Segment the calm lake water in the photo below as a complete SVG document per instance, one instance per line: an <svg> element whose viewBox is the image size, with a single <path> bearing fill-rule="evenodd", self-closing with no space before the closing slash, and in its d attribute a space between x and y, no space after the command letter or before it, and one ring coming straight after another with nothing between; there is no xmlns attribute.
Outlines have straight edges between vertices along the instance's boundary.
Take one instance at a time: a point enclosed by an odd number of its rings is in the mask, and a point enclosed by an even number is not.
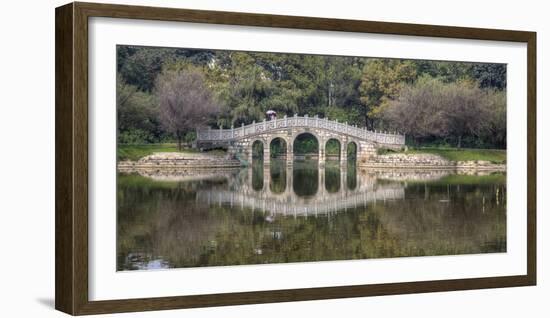
<svg viewBox="0 0 550 318"><path fill-rule="evenodd" d="M352 161L343 167L337 162L327 162L324 168L315 161L295 161L291 166L280 160L273 160L270 166L265 167L261 162L255 162L252 167L233 170L185 173L169 172L154 172L127 174L119 173L117 195L117 270L128 270L317 261L506 252L506 175L501 173L488 173L482 176L476 175L453 174L447 171L411 171L391 170L374 171L356 167Z"/></svg>

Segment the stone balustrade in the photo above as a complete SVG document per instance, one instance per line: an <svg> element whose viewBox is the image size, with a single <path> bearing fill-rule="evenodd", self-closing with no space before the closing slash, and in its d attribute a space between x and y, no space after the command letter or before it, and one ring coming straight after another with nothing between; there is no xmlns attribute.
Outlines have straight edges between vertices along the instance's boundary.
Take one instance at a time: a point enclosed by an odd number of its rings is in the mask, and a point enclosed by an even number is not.
<svg viewBox="0 0 550 318"><path fill-rule="evenodd" d="M197 130L197 141L208 141L212 142L223 141L231 141L271 132L288 128L296 128L294 127L324 129L337 133L380 144L395 145L405 145L405 136L400 134L377 131L372 131L345 123L330 120L326 118L310 117L308 115L300 116L295 115L292 117L285 117L277 119L244 125L236 128L232 127L228 129L205 129Z"/></svg>

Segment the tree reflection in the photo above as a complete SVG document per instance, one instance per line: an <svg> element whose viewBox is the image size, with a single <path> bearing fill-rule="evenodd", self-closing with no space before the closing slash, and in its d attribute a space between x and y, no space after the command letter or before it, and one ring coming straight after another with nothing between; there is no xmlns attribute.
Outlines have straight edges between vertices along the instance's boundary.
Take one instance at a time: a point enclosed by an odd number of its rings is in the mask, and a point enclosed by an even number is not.
<svg viewBox="0 0 550 318"><path fill-rule="evenodd" d="M286 170L286 160L275 160L275 159L271 161L270 170L270 174L271 178L270 187L271 192L276 193L283 193L286 189L286 177L287 179Z"/></svg>
<svg viewBox="0 0 550 318"><path fill-rule="evenodd" d="M318 193L319 183L319 173L318 162L315 160L308 160L304 161L294 162L293 173L293 188L296 195L305 197L309 196L313 196Z"/></svg>

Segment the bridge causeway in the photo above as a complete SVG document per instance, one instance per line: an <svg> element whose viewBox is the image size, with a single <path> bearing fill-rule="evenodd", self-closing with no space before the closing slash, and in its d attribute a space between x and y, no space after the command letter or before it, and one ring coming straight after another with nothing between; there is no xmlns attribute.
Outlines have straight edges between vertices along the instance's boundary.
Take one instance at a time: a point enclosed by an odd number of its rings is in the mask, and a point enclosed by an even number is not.
<svg viewBox="0 0 550 318"><path fill-rule="evenodd" d="M254 122L237 128L233 127L226 129L203 129L197 130L196 144L198 148L203 149L221 147L225 147L233 154L242 153L246 155L247 160L252 160L252 147L255 142L261 142L264 150L264 163L268 164L270 160L270 144L277 139L283 140L287 150L286 156L287 160L294 157L293 145L296 138L300 135L306 133L313 135L318 143L319 152L318 157L320 162L324 162L326 143L332 139L338 141L340 148L340 161L344 162L347 158L347 149L350 144L354 144L358 160L366 160L376 154L376 149L381 147L390 148L402 148L405 144L405 135L395 133L373 131L324 118L295 115L291 117L286 116L280 119L266 120L258 123Z"/></svg>

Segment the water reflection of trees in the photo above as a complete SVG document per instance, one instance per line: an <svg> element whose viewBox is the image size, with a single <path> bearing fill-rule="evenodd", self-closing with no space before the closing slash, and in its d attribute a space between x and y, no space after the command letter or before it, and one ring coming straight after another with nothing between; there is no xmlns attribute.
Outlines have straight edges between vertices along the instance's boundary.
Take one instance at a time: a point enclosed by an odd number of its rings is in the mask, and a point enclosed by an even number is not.
<svg viewBox="0 0 550 318"><path fill-rule="evenodd" d="M347 164L348 165L346 170L347 176L347 188L351 190L355 190L357 187L357 170L356 163L357 162L349 160Z"/></svg>
<svg viewBox="0 0 550 318"><path fill-rule="evenodd" d="M257 191L259 191L263 189L264 183L264 171L262 162L258 162L260 164L256 163L251 167L252 171L252 188Z"/></svg>
<svg viewBox="0 0 550 318"><path fill-rule="evenodd" d="M209 244L216 235L216 231L223 219L209 217L208 207L197 203L193 203L195 191L202 186L214 187L226 184L226 180L207 180L195 182L154 182L138 176L120 176L117 201L117 242L118 270L137 269L158 258L169 260L170 264L183 264L187 266L200 262L201 258L211 248ZM178 253L169 253L172 249ZM134 261L129 262L130 258Z"/></svg>
<svg viewBox="0 0 550 318"><path fill-rule="evenodd" d="M441 182L408 182L405 192L406 200L389 200L350 209L344 212L316 217L288 217L274 216L244 207L214 204L208 206L196 200L198 189L227 189L227 180L209 180L186 182L155 182L143 177L132 175L119 177L118 198L117 236L118 269L136 269L140 262L162 259L169 267L207 266L310 261L410 256L497 252L506 252L505 178L501 176L448 178ZM141 255L141 259L136 260L135 255Z"/></svg>
<svg viewBox="0 0 550 318"><path fill-rule="evenodd" d="M286 162L282 160L273 160L269 167L270 171L270 188L271 192L277 194L285 192L287 186L286 181L287 175Z"/></svg>
<svg viewBox="0 0 550 318"><path fill-rule="evenodd" d="M378 213L380 222L387 228L391 230L391 234L398 239L399 249L394 247L390 248L387 256L393 256L394 251L400 251L396 256L419 255L439 255L496 252L506 252L506 221L505 202L499 201L499 192L505 191L505 186L501 184L459 184L455 185L435 184L411 184L406 189L407 204L392 201L372 207Z"/></svg>
<svg viewBox="0 0 550 318"><path fill-rule="evenodd" d="M327 162L325 169L325 183L324 185L328 193L334 193L340 191L341 185L340 166L338 162L335 163ZM341 186L347 186L346 184Z"/></svg>
<svg viewBox="0 0 550 318"><path fill-rule="evenodd" d="M295 162L293 169L293 188L296 195L304 197L314 196L318 192L319 184L319 169L317 161L308 161L306 162Z"/></svg>

